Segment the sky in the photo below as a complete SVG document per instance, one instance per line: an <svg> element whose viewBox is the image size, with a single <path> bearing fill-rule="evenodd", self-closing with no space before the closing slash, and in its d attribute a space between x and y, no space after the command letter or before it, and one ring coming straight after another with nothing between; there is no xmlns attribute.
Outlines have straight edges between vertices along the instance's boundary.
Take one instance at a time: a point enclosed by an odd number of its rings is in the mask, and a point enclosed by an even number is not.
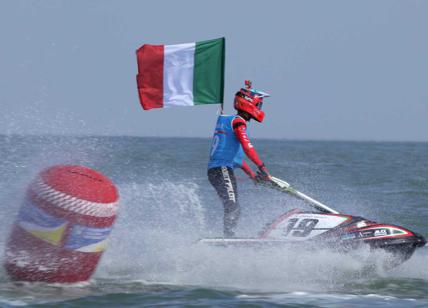
<svg viewBox="0 0 428 308"><path fill-rule="evenodd" d="M179 1L79 0L60 1L2 0L0 6L0 134L109 135L200 137L211 137L219 107L215 105L143 111L139 103L135 78L137 71L135 50L144 44L177 44L226 37L225 111L232 114L234 93L243 85L245 79L252 79L254 87L272 94L263 106L266 116L263 123L250 123L252 137L309 140L428 141L428 1L405 0L333 1L267 1L183 0Z"/></svg>

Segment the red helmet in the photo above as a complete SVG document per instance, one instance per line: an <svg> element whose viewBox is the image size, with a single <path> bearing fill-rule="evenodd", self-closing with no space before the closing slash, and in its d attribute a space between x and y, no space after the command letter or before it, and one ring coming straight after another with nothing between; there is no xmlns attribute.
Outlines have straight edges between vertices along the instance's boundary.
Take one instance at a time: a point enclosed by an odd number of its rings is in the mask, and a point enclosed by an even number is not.
<svg viewBox="0 0 428 308"><path fill-rule="evenodd" d="M234 103L234 108L239 111L243 111L247 113L254 119L259 122L263 121L265 114L262 110L263 98L269 96L269 94L259 91L252 89L251 81L247 80L245 82L245 88L241 88L241 90L236 93Z"/></svg>

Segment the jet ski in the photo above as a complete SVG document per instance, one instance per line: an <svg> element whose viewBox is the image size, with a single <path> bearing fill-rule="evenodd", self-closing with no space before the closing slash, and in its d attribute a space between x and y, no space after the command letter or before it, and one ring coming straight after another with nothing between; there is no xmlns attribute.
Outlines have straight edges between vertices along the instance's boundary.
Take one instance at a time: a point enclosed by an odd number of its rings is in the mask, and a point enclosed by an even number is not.
<svg viewBox="0 0 428 308"><path fill-rule="evenodd" d="M294 209L285 213L270 223L254 238L233 238L229 239L221 238L202 239L198 242L212 246L266 247L280 247L294 245L310 249L328 248L341 252L349 252L365 247L372 251L384 250L390 256L384 264L384 268L392 268L409 259L418 247L423 247L426 243L425 238L421 235L400 226L374 222L361 217L342 214L291 187L287 182L273 177L269 187L288 193L310 204L315 211L303 211L299 209Z"/></svg>

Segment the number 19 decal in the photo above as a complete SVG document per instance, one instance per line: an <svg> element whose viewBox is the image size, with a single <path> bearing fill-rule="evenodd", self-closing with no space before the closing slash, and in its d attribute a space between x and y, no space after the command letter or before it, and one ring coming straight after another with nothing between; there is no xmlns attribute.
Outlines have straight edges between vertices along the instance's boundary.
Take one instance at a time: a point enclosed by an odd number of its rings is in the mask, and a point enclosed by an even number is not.
<svg viewBox="0 0 428 308"><path fill-rule="evenodd" d="M312 232L319 221L318 219L305 219L293 218L288 221L288 225L284 228L283 232L283 236L286 237L290 235L293 237L306 237Z"/></svg>

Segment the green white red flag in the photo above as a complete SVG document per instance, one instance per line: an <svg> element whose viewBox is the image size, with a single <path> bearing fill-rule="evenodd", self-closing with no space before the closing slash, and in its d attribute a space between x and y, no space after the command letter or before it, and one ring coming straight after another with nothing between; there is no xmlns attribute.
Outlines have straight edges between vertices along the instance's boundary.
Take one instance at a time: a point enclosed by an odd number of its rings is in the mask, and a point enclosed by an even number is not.
<svg viewBox="0 0 428 308"><path fill-rule="evenodd" d="M225 48L225 38L211 40L191 43L171 45L151 45L145 44L136 51L138 66L137 84L138 88L140 103L145 110L175 106L189 106L207 104L223 104L224 78Z"/></svg>

